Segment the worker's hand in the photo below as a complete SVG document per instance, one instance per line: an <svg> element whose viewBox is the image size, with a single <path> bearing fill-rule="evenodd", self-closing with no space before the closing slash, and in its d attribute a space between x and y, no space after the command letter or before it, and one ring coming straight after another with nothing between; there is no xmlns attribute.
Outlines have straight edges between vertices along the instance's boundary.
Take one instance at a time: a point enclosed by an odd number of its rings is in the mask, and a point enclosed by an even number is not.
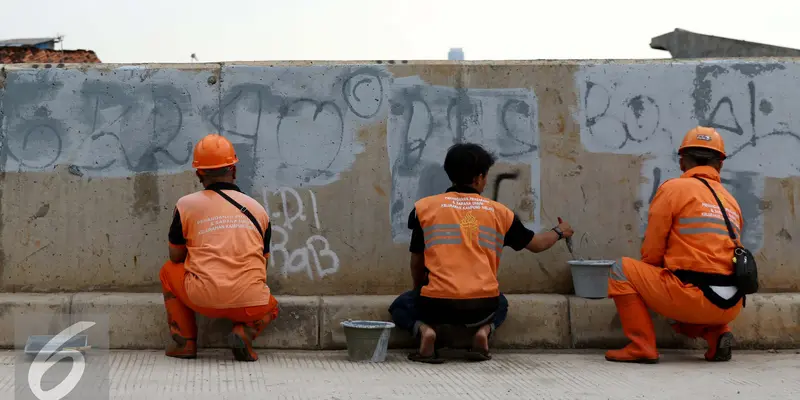
<svg viewBox="0 0 800 400"><path fill-rule="evenodd" d="M564 238L569 238L573 236L574 232L570 225L565 221L563 221L559 216L558 220L559 224L558 225L559 231L560 229L563 234Z"/></svg>

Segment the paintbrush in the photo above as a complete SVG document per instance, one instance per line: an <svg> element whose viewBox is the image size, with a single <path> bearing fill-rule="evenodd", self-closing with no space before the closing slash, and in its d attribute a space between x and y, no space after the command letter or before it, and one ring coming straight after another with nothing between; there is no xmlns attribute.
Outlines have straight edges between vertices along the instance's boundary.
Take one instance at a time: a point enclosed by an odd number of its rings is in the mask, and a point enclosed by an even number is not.
<svg viewBox="0 0 800 400"><path fill-rule="evenodd" d="M565 242L569 252L570 252L572 259L575 259L575 254L574 256L572 241L571 237L565 237ZM560 225L563 221L561 217L558 217L558 222Z"/></svg>
<svg viewBox="0 0 800 400"><path fill-rule="evenodd" d="M515 171L510 173L504 173L498 174L495 180L494 187L494 193L493 200L497 201L499 190L500 183L504 180L508 179L512 180L516 180L519 175L519 171ZM575 259L575 254L574 256L572 241L571 237L565 238L566 245L573 259ZM558 216L558 224L562 223L564 221Z"/></svg>

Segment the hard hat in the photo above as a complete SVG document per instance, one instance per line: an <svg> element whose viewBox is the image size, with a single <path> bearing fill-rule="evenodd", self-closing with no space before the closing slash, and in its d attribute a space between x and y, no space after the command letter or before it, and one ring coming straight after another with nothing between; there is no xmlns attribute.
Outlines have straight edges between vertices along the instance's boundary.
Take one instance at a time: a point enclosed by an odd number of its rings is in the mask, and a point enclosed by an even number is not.
<svg viewBox="0 0 800 400"><path fill-rule="evenodd" d="M722 154L723 160L726 156L724 142L722 137L714 128L698 126L698 127L691 129L685 136L678 150L680 152L687 148L703 148L713 150Z"/></svg>
<svg viewBox="0 0 800 400"><path fill-rule="evenodd" d="M221 168L233 165L239 161L237 157L232 143L226 138L217 134L209 134L200 140L194 147L192 167L198 169L212 169Z"/></svg>

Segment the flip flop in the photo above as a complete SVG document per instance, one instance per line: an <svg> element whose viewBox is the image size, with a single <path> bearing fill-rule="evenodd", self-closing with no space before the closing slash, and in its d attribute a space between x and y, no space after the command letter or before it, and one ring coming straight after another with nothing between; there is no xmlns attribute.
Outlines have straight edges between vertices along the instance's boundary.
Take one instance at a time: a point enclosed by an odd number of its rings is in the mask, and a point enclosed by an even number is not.
<svg viewBox="0 0 800 400"><path fill-rule="evenodd" d="M488 351L474 349L470 349L465 355L466 359L470 361L479 362L491 360L492 358Z"/></svg>
<svg viewBox="0 0 800 400"><path fill-rule="evenodd" d="M408 359L411 361L423 363L434 364L441 364L445 362L445 360L439 357L436 352L429 356L422 356L419 352L415 352L408 355Z"/></svg>

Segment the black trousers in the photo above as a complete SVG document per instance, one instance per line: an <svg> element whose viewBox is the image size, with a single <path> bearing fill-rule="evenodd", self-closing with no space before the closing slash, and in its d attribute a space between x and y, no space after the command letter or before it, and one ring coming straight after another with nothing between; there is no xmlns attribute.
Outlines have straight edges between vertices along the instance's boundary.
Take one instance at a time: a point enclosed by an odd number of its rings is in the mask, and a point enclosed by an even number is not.
<svg viewBox="0 0 800 400"><path fill-rule="evenodd" d="M481 299L470 299L466 300L429 298L420 295L419 289L405 292L395 299L389 309L392 319L398 328L406 330L416 336L420 323L432 325L452 325L475 326L491 324L493 330L501 325L507 317L508 309L508 302L503 293L496 297Z"/></svg>

